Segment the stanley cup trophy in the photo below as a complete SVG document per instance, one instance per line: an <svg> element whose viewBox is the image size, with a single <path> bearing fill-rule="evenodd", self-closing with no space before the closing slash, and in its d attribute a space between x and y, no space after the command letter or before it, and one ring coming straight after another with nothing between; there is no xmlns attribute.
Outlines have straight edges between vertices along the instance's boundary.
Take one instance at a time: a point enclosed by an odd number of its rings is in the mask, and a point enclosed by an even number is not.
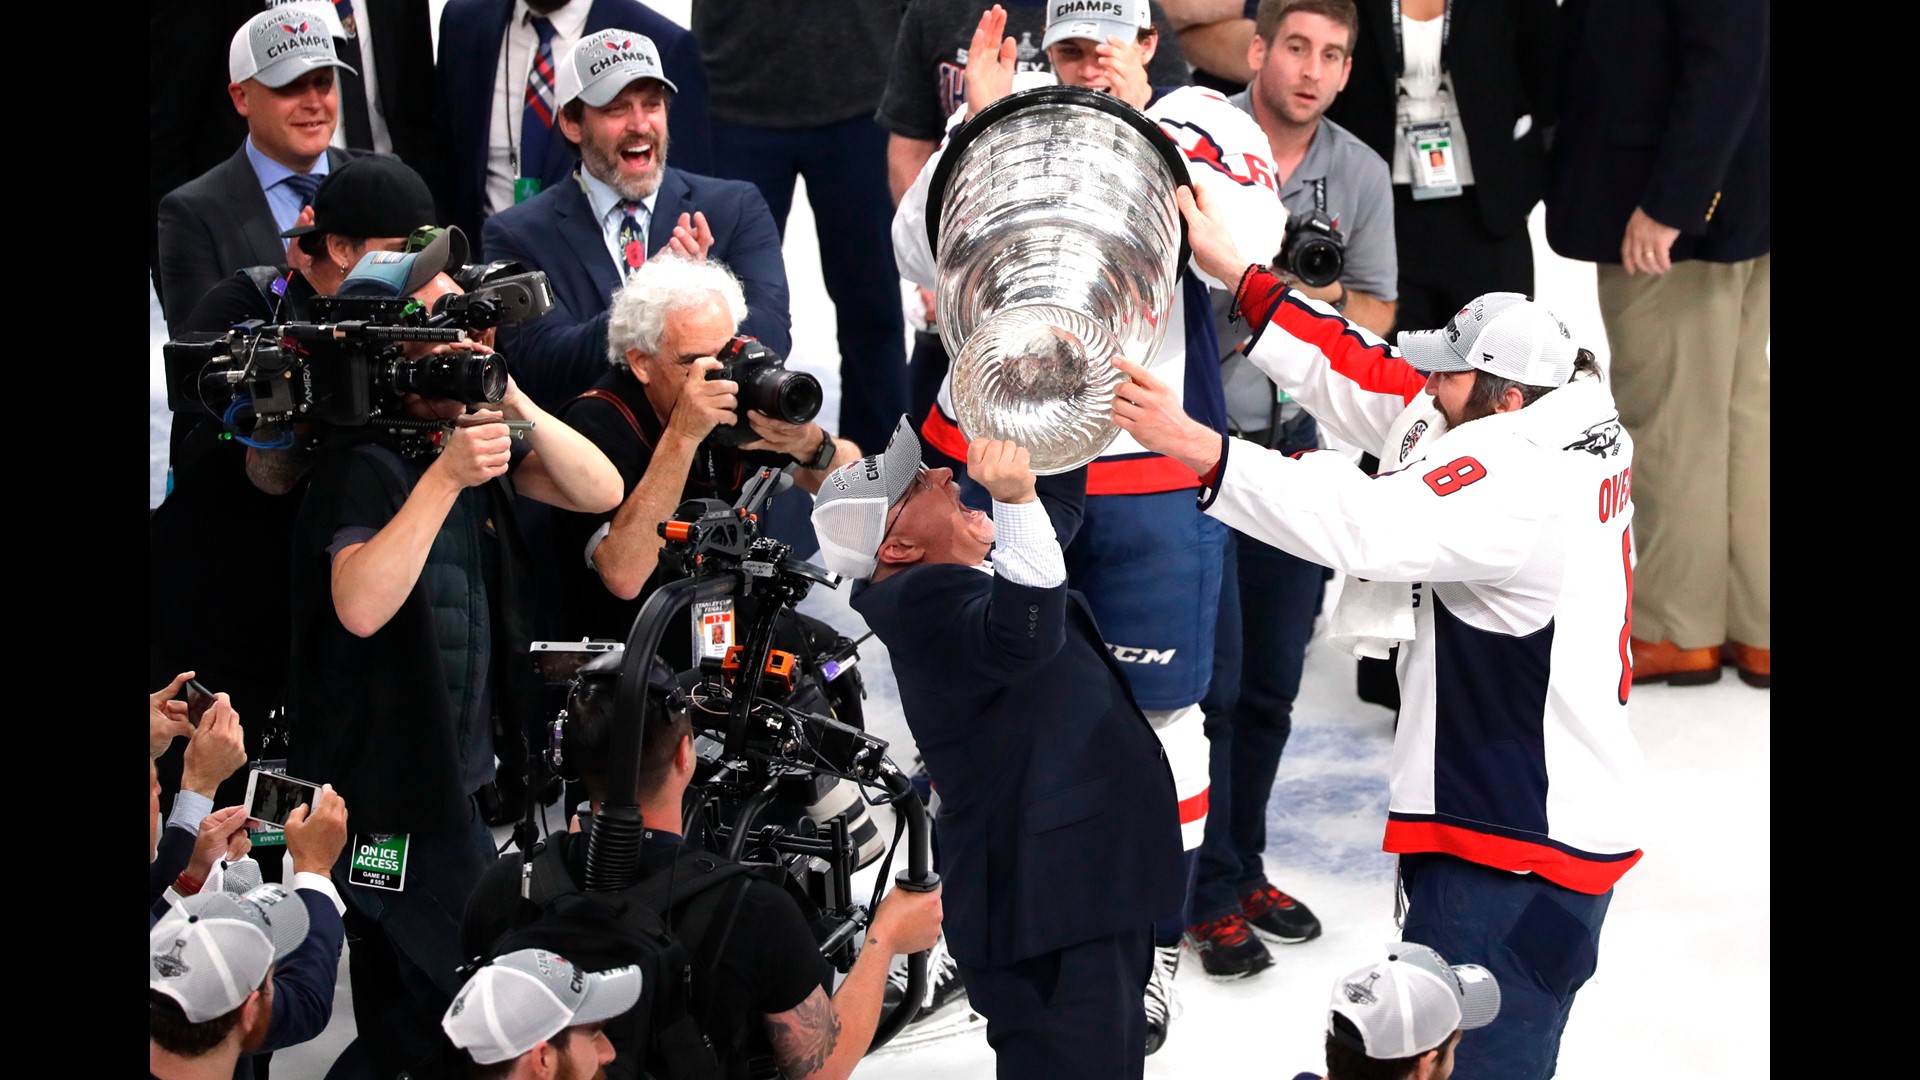
<svg viewBox="0 0 1920 1080"><path fill-rule="evenodd" d="M1065 473L1096 458L1119 433L1110 416L1113 390L1124 376L1110 363L1116 354L1145 365L1156 355L1173 304L1179 302L1178 275L1188 256L1175 190L1190 181L1183 154L1152 120L1109 95L1077 87L1047 86L1014 93L988 106L956 131L930 183L927 228L935 258L938 327L952 363L952 396L959 426L968 439L1012 439L1028 449L1035 474Z"/></svg>

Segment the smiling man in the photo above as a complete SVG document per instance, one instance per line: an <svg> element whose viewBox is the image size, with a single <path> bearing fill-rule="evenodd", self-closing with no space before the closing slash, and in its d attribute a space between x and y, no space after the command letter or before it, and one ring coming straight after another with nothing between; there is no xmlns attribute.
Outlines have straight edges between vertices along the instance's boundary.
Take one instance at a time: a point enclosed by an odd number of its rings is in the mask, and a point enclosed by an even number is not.
<svg viewBox="0 0 1920 1080"><path fill-rule="evenodd" d="M244 266L279 264L285 260L286 244L279 234L293 226L328 172L347 161L346 152L329 148L338 116L339 100L334 69L354 70L339 59L327 26L300 13L278 8L255 16L236 31L229 45L229 93L234 109L247 121L248 137L231 158L167 195L159 205L159 264L164 316L173 335L194 306L221 278Z"/></svg>
<svg viewBox="0 0 1920 1080"><path fill-rule="evenodd" d="M499 345L513 360L516 379L534 400L551 409L592 386L606 371L609 298L635 269L667 250L698 260L711 257L730 266L743 285L750 313L742 329L782 355L790 350L787 284L778 231L763 197L753 185L685 173L670 166L669 116L677 86L665 73L652 40L621 28L586 35L560 59L556 79L557 127L581 158L571 177L487 219L482 247L489 259L517 260L547 273L555 295L555 309L537 321L503 329Z"/></svg>

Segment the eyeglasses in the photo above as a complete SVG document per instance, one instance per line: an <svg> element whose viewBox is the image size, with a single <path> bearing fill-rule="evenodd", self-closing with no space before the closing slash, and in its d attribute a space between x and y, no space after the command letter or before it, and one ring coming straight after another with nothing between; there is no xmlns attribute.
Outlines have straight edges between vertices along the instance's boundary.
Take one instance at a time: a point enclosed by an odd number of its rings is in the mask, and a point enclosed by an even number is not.
<svg viewBox="0 0 1920 1080"><path fill-rule="evenodd" d="M893 516L876 547L876 552L882 547L903 514L904 508L918 490L930 486L926 482L927 468L922 464L916 467L916 472L907 492L893 508Z"/></svg>

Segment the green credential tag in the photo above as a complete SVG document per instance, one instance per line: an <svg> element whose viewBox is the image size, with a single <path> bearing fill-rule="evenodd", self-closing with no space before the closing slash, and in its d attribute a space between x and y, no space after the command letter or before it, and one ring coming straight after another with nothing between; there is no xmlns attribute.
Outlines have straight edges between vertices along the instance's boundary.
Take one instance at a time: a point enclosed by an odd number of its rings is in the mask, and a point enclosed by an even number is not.
<svg viewBox="0 0 1920 1080"><path fill-rule="evenodd" d="M363 833L354 835L352 854L348 877L349 884L395 891L403 891L407 858L408 834Z"/></svg>

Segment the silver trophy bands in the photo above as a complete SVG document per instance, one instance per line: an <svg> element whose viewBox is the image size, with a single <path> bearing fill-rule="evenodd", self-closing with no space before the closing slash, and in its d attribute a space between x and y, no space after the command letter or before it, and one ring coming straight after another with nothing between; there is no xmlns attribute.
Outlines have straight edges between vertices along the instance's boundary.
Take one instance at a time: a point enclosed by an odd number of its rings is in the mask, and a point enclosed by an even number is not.
<svg viewBox="0 0 1920 1080"><path fill-rule="evenodd" d="M1113 389L1122 377L1110 360L1117 354L1147 365L1157 353L1172 306L1179 301L1178 274L1188 255L1174 190L1189 181L1183 154L1150 119L1107 94L1057 85L1014 93L991 105L956 131L930 185L928 231L936 259L936 297L940 334L953 361L951 390L959 424L967 438L1013 439L1029 450L1035 474L1068 472L1098 456L1119 433L1110 416Z"/></svg>

